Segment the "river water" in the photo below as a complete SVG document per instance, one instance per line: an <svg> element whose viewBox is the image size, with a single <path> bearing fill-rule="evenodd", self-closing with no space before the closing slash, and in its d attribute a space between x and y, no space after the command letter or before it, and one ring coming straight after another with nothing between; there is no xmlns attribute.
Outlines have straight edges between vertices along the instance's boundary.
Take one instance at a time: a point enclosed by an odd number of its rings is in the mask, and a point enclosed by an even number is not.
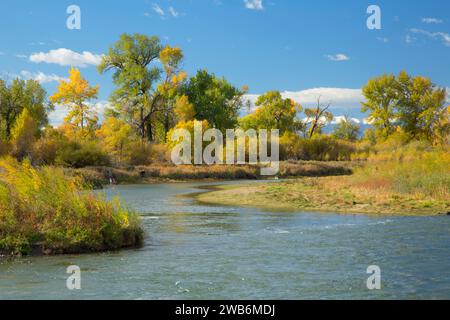
<svg viewBox="0 0 450 320"><path fill-rule="evenodd" d="M381 217L300 212L264 212L258 209L201 205L185 195L201 191L197 188L205 183L118 186L105 190L107 197L119 195L132 207L141 213L147 237L143 248L110 253L45 257L31 257L0 262L0 299L391 299L450 299L450 217ZM70 291L66 287L66 267L77 264L81 269L81 290ZM381 290L368 290L366 283L368 276L367 267L375 264L381 269Z"/></svg>

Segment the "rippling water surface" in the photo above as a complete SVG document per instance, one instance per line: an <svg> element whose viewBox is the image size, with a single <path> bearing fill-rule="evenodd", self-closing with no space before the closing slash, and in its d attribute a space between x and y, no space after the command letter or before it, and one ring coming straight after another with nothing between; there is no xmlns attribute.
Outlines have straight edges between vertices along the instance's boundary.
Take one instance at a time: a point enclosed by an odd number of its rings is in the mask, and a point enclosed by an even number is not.
<svg viewBox="0 0 450 320"><path fill-rule="evenodd" d="M264 212L260 210L199 205L192 198L182 196L200 190L195 188L203 184L190 184L120 186L105 190L108 197L119 195L131 206L141 213L147 236L145 244L141 249L99 254L25 258L0 262L0 299L205 299L413 299L450 298L450 217L379 217L310 213ZM79 265L82 270L82 291L70 291L66 289L66 268L70 265ZM368 265L377 265L381 267L382 290L369 291L366 286Z"/></svg>

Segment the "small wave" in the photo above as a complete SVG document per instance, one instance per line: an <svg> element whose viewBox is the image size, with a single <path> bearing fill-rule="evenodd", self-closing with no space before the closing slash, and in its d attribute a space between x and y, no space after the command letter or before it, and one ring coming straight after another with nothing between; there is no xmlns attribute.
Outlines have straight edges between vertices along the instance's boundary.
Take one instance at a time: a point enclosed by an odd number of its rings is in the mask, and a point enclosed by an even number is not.
<svg viewBox="0 0 450 320"><path fill-rule="evenodd" d="M285 230L277 228L266 228L266 230L272 233L279 234L288 234L291 233L287 230Z"/></svg>

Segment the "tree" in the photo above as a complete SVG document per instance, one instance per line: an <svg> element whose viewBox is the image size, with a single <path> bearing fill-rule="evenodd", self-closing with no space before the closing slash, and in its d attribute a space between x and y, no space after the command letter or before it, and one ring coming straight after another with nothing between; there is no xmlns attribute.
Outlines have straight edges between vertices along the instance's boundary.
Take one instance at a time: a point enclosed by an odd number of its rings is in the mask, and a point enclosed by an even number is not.
<svg viewBox="0 0 450 320"><path fill-rule="evenodd" d="M402 131L412 139L425 139L431 142L437 139L436 134L440 131L439 127L443 125L442 119L445 118L446 110L445 104L446 100L446 90L435 86L429 78L419 76L414 78L403 71L396 77L393 75L386 75L370 80L362 90L367 102L362 103L363 107L363 112L369 111L369 119L376 130L378 136L385 139L396 130L396 126L400 127Z"/></svg>
<svg viewBox="0 0 450 320"><path fill-rule="evenodd" d="M302 106L291 99L283 99L279 91L270 91L258 97L256 104L257 108L255 112L241 119L240 124L244 130L253 129L268 129L266 130L276 129L280 130L280 134L282 135L286 132L295 132L301 129L301 122L296 118L298 113L302 110Z"/></svg>
<svg viewBox="0 0 450 320"><path fill-rule="evenodd" d="M322 98L318 97L316 108L308 108L304 110L305 114L307 117L307 124L309 124L309 129L305 126L305 136L307 135L310 139L316 134L320 134L323 127L333 119L333 114L328 111L331 105L332 104L328 104L324 106L322 106L320 100Z"/></svg>
<svg viewBox="0 0 450 320"><path fill-rule="evenodd" d="M50 97L51 101L54 103L59 103L69 108L69 112L65 120L65 122L75 127L76 131L84 138L94 133L97 124L98 118L95 112L87 103L87 102L98 97L99 86L91 87L88 82L88 81L84 79L78 69L72 68L69 72L69 79L66 83L65 79L60 82L57 93Z"/></svg>
<svg viewBox="0 0 450 320"><path fill-rule="evenodd" d="M337 138L354 142L358 139L360 129L360 125L354 122L347 116L345 116L335 127L333 131L333 136Z"/></svg>
<svg viewBox="0 0 450 320"><path fill-rule="evenodd" d="M156 65L157 60L159 59L162 48L159 38L155 36L149 37L139 34L130 35L128 34L122 34L120 38L104 57L98 68L99 73L103 73L109 70L114 70L113 81L117 88L111 96L111 100L122 117L137 129L142 139L146 138L151 141L154 139L153 125L154 117L162 102L163 95L157 91L156 84L159 80L162 72Z"/></svg>
<svg viewBox="0 0 450 320"><path fill-rule="evenodd" d="M9 86L5 81L0 79L0 136L7 140L10 138L12 128L18 117L23 111L24 107L28 110L30 115L34 118L39 127L45 126L48 122L47 113L53 109L53 105L46 100L46 92L38 82L33 80L28 80L26 81L18 79L13 80Z"/></svg>
<svg viewBox="0 0 450 320"><path fill-rule="evenodd" d="M445 114L446 108L445 104L446 100L446 90L435 86L431 81L431 79L419 76L413 78L403 71L399 75L397 79L398 92L399 100L397 105L398 115L398 121L404 132L408 134L413 138L425 139L431 142L435 139L434 134L441 121L443 113Z"/></svg>
<svg viewBox="0 0 450 320"><path fill-rule="evenodd" d="M181 89L182 93L188 97L189 102L193 104L195 112L195 119L200 120L207 120L211 126L224 132L227 129L232 129L236 127L237 123L238 113L243 105L242 97L248 89L244 88L240 90L232 85L223 78L217 78L214 74L210 74L205 70L199 70L195 76L190 78L187 84Z"/></svg>
<svg viewBox="0 0 450 320"><path fill-rule="evenodd" d="M24 108L13 127L11 133L11 140L13 148L13 155L21 160L27 156L29 156L33 144L36 140L39 128L38 129L38 124L32 116L30 111L26 108Z"/></svg>
<svg viewBox="0 0 450 320"><path fill-rule="evenodd" d="M395 76L394 75L385 75L369 80L367 84L362 90L366 101L362 103L362 112L369 112L369 119L376 130L377 136L385 138L394 132L395 128L394 123L397 115L396 108L398 101L398 88Z"/></svg>
<svg viewBox="0 0 450 320"><path fill-rule="evenodd" d="M165 78L158 86L157 90L161 94L163 102L160 105L160 110L158 110L157 115L158 122L163 130L162 135L164 141L166 141L167 134L171 127L175 126L176 120L176 115L173 108L177 106L179 95L179 88L186 78L186 73L180 70L180 65L184 57L180 48L167 46L160 52L160 58L165 74Z"/></svg>
<svg viewBox="0 0 450 320"><path fill-rule="evenodd" d="M128 124L122 120L112 117L110 117L105 120L100 128L96 133L99 138L101 138L104 150L111 154L115 155L118 159L118 163L124 161L124 157L130 156L126 154L126 149L133 143L137 141L138 136L137 138L134 134L133 128Z"/></svg>

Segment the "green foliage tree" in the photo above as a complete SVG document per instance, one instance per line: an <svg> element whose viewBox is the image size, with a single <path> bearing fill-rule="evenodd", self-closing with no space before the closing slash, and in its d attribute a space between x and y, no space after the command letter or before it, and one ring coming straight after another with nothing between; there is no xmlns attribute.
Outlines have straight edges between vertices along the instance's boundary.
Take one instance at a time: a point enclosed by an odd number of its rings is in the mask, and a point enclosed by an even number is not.
<svg viewBox="0 0 450 320"><path fill-rule="evenodd" d="M360 129L360 125L354 122L347 116L345 116L343 120L338 123L333 130L333 131L332 135L336 138L340 139L355 142L358 138Z"/></svg>
<svg viewBox="0 0 450 320"><path fill-rule="evenodd" d="M236 127L238 120L238 113L243 105L243 96L247 90L246 88L239 89L235 87L223 78L217 78L214 74L210 74L205 70L199 70L195 76L190 78L187 84L181 89L182 93L188 97L189 101L193 105L195 113L195 119L200 120L207 120L211 126L222 131Z"/></svg>
<svg viewBox="0 0 450 320"><path fill-rule="evenodd" d="M12 129L17 119L22 112L24 108L28 110L30 115L37 123L40 128L48 123L47 113L53 109L53 107L46 99L46 92L38 82L33 80L28 80L26 81L18 79L13 80L9 86L6 81L0 79L0 137L6 140L10 139Z"/></svg>
<svg viewBox="0 0 450 320"><path fill-rule="evenodd" d="M394 75L385 75L369 80L365 87L363 89L363 94L367 101L362 103L362 112L369 112L369 119L372 125L376 130L376 135L383 138L387 137L395 131L395 127L394 122L397 115L396 108L398 100L398 88L396 79Z"/></svg>
<svg viewBox="0 0 450 320"><path fill-rule="evenodd" d="M163 48L158 37L154 36L150 37L140 34L122 34L120 38L103 58L98 68L99 73L103 73L109 70L114 70L113 81L117 88L111 96L111 100L120 115L137 129L142 139L146 138L151 141L154 139L154 129L153 120L162 102L163 95L157 91L156 84L160 79L162 72L156 63Z"/></svg>
<svg viewBox="0 0 450 320"><path fill-rule="evenodd" d="M446 112L446 90L435 86L431 81L431 79L419 76L412 77L403 71L397 76L397 86L398 102L397 106L398 114L398 122L404 132L408 134L413 138L425 139L431 142L435 140L435 130L440 125L442 114Z"/></svg>
<svg viewBox="0 0 450 320"><path fill-rule="evenodd" d="M442 138L442 134L446 131L445 118L448 111L445 106L446 98L446 89L435 86L429 78L419 76L413 77L403 71L396 77L393 75L385 75L370 80L363 89L363 93L366 99L362 104L362 112L369 111L369 119L376 130L377 136L385 139L395 132L397 126L412 139L423 139L433 142Z"/></svg>
<svg viewBox="0 0 450 320"><path fill-rule="evenodd" d="M256 104L257 108L255 112L241 119L240 125L244 130L253 129L279 129L282 136L286 132L294 132L301 129L302 124L300 120L297 119L297 114L302 111L302 106L291 99L283 99L279 91L270 91L258 97Z"/></svg>

